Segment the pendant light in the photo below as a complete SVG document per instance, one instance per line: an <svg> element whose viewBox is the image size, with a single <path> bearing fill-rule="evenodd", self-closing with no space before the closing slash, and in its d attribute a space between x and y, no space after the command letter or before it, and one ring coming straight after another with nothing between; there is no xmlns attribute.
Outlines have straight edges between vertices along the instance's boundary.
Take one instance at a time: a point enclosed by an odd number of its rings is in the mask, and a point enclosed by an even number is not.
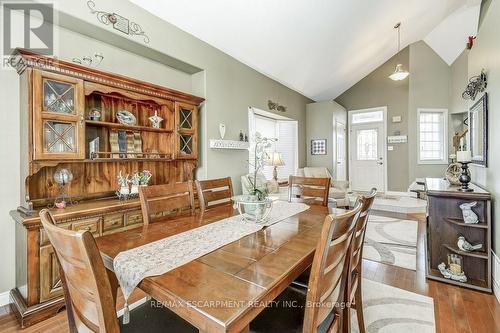
<svg viewBox="0 0 500 333"><path fill-rule="evenodd" d="M397 64L394 73L389 76L389 78L395 81L398 81L403 80L411 74L407 71L403 69L403 65L401 64ZM401 24L399 21L394 27L394 29L397 29L398 37L398 54L400 51L400 46L401 42L400 35L400 28Z"/></svg>

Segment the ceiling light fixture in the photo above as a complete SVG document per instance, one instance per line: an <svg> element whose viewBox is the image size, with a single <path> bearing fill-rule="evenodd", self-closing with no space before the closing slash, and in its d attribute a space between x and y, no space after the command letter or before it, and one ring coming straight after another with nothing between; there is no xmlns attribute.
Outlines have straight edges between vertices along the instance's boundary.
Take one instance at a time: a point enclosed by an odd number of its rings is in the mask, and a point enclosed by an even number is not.
<svg viewBox="0 0 500 333"><path fill-rule="evenodd" d="M403 80L411 74L407 71L403 69L403 65L401 64L397 64L394 73L389 76L389 78L395 81L398 81ZM401 41L400 34L400 30L401 24L399 21L394 27L394 29L397 29L398 37L398 54L400 51Z"/></svg>

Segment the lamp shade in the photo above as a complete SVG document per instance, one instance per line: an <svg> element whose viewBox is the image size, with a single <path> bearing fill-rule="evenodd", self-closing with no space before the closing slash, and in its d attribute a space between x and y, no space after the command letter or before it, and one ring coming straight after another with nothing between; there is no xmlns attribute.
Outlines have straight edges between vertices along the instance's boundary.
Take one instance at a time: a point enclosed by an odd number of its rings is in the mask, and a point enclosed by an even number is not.
<svg viewBox="0 0 500 333"><path fill-rule="evenodd" d="M267 165L272 166L284 166L285 164L281 156L281 153L277 152L273 152L268 154L269 156L268 160L266 162Z"/></svg>
<svg viewBox="0 0 500 333"><path fill-rule="evenodd" d="M403 65L401 64L397 64L396 67L395 72L389 76L389 78L395 81L398 81L403 80L407 77L409 76L409 72L403 69Z"/></svg>

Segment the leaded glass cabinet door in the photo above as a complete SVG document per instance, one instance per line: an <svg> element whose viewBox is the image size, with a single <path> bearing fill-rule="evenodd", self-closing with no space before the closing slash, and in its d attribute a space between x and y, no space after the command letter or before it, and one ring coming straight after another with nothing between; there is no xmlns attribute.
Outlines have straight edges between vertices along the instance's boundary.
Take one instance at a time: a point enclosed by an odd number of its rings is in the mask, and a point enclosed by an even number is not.
<svg viewBox="0 0 500 333"><path fill-rule="evenodd" d="M85 155L84 146L85 129L84 116L84 100L83 81L79 79L51 73L36 70L33 75L34 91L34 99L33 103L34 115L34 157L38 160L63 159L83 159Z"/></svg>
<svg viewBox="0 0 500 333"><path fill-rule="evenodd" d="M198 152L197 146L198 118L197 106L179 102L175 102L175 117L177 133L176 138L176 158L192 159L197 158Z"/></svg>

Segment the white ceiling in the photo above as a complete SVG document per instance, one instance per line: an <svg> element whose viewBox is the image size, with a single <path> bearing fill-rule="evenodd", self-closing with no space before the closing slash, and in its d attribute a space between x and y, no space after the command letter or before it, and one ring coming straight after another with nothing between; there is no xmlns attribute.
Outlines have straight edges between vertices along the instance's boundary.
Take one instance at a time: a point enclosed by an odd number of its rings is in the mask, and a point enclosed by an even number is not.
<svg viewBox="0 0 500 333"><path fill-rule="evenodd" d="M402 48L427 37L431 47L449 63L452 58L458 56L463 49L470 26L477 27L477 20L456 32L453 27L460 27L462 18L468 20L473 16L454 12L458 11L467 12L467 8L473 6L478 11L480 0L280 0L181 0L130 0L141 7L228 54L262 73L315 100L332 100L397 53L396 33L392 25L401 20ZM453 13L457 16L442 28L435 28ZM449 33L455 37L448 38ZM440 46L443 41L447 43Z"/></svg>

